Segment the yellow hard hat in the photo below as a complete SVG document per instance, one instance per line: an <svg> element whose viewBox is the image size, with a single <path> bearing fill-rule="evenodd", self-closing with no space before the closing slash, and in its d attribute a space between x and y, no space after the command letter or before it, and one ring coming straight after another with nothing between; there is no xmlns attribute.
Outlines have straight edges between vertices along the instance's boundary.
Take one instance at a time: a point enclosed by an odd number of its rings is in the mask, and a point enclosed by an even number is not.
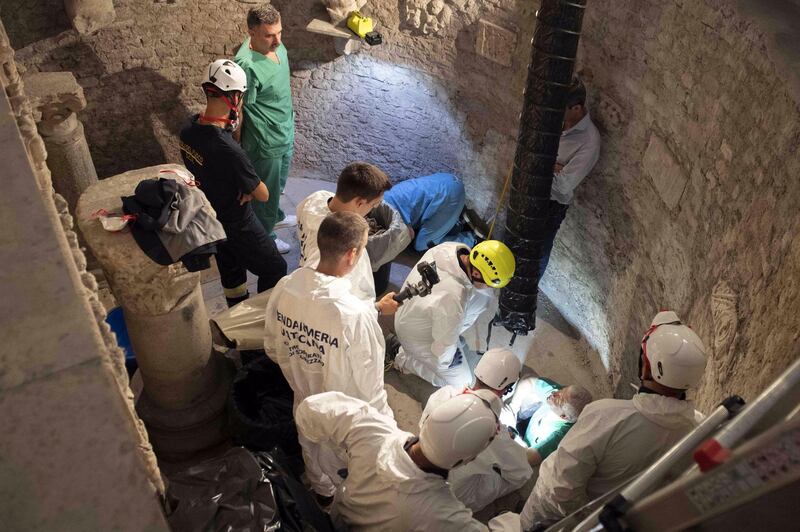
<svg viewBox="0 0 800 532"><path fill-rule="evenodd" d="M510 281L514 274L515 268L515 261L513 253L504 243L497 240L488 240L480 243L473 247L470 254L470 261L473 266L479 270L486 284L491 287L496 288L501 288L507 285Z"/></svg>

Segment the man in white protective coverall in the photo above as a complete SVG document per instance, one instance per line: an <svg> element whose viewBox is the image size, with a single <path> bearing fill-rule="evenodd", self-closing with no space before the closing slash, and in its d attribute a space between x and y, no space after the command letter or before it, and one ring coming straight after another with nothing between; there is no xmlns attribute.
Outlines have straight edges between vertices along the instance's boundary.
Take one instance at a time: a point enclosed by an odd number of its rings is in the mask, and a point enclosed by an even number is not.
<svg viewBox="0 0 800 532"><path fill-rule="evenodd" d="M410 299L403 304L395 315L395 328L400 347L394 362L397 369L404 373L414 374L438 387L446 385L462 388L471 384L477 357L461 337L474 324L482 333L497 310L497 290L508 284L514 273L515 263L513 253L501 241L489 240L480 243L471 249L465 245L457 243L443 243L428 250L419 261L435 262L440 280L428 296ZM406 284L420 282L418 269L413 267L406 280Z"/></svg>
<svg viewBox="0 0 800 532"><path fill-rule="evenodd" d="M302 267L282 279L274 288L266 308L264 346L266 354L278 364L293 390L295 407L307 396L327 391L339 391L366 402L387 417L394 417L387 403L383 377L384 341L377 319L378 314L374 304L353 295L348 275L365 252L368 225L363 216L348 211L328 215L322 222L316 235L321 256L316 269ZM339 480L338 472L345 465L329 450L310 443L300 437L308 478L315 492L322 497L331 497Z"/></svg>
<svg viewBox="0 0 800 532"><path fill-rule="evenodd" d="M312 268L316 267L320 259L320 251L317 245L316 234L323 219L332 212L354 212L364 217L375 207L381 203L385 191L391 189L391 182L384 172L374 165L363 162L354 162L345 167L338 178L335 194L324 190L313 193L300 202L297 208L298 232L301 253L299 265ZM363 252L355 266L347 276L351 282L353 293L363 299L374 302L376 296L372 268L368 254Z"/></svg>
<svg viewBox="0 0 800 532"><path fill-rule="evenodd" d="M451 470L448 478L451 489L456 497L473 511L478 511L496 499L521 487L532 476L532 469L528 462L525 447L515 441L506 426L501 424L499 432L489 446L472 461ZM488 392L498 399L497 405L502 408L502 397L510 392L519 377L522 364L514 353L504 348L495 348L489 350L482 356L475 369L475 383L469 388L464 389L445 385L430 396L421 417L420 427L437 407L457 395L479 391Z"/></svg>
<svg viewBox="0 0 800 532"><path fill-rule="evenodd" d="M685 391L701 382L706 363L705 348L700 338L671 311L663 311L656 315L641 342L640 367L641 387L632 400L603 399L587 405L575 424L561 442L560 446L541 465L538 480L524 507L522 517L523 527L527 530L538 524L555 522L596 498L616 488L652 464L697 425L693 403L685 399Z"/></svg>
<svg viewBox="0 0 800 532"><path fill-rule="evenodd" d="M485 449L498 430L496 416L484 399L474 394L461 394L437 407L427 418L421 429L419 438L398 428L393 420L362 401L334 392L309 397L297 407L296 418L299 433L310 441L327 442L347 451L348 475L337 491L330 514L337 529L355 531L438 532L521 531L518 514L506 513L492 519L487 526L474 519L470 510L453 495L446 481L448 470L472 459Z"/></svg>

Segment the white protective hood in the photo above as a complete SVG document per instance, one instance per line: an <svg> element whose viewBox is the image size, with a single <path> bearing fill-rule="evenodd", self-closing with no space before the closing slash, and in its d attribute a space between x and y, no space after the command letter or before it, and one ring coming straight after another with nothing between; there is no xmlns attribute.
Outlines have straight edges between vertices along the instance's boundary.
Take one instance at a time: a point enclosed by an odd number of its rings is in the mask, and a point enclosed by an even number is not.
<svg viewBox="0 0 800 532"><path fill-rule="evenodd" d="M430 262L435 260L440 279L428 296L412 298L402 305L395 316L395 326L398 338L408 356L425 360L428 366L446 368L451 362L457 346L459 336L472 326L482 315L491 313L496 303L496 294L490 289L481 292L475 288L460 265L457 255L457 249L469 249L466 245L455 243L443 243L429 250L420 260ZM417 283L420 278L419 273L414 269L409 273L406 283Z"/></svg>
<svg viewBox="0 0 800 532"><path fill-rule="evenodd" d="M614 489L651 465L696 426L694 408L691 402L649 393L639 393L631 400L602 399L589 404L553 453L545 459L540 467L538 480L524 508L522 515L523 527L530 528L534 523L555 521L576 510L591 500Z"/></svg>
<svg viewBox="0 0 800 532"><path fill-rule="evenodd" d="M317 236L320 225L326 216L332 212L328 206L329 200L334 196L333 192L323 190L311 194L298 205L296 213L298 221L298 233L301 254L299 263L300 267L316 268L320 259L319 249L317 245ZM351 281L353 293L358 297L373 303L376 296L371 264L368 254L364 249L355 268L346 277Z"/></svg>

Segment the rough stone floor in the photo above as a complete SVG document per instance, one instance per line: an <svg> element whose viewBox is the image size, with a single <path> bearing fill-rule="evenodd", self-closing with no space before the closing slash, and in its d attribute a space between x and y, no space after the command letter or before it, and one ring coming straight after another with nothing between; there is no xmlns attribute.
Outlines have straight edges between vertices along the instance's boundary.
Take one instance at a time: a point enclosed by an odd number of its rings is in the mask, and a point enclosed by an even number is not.
<svg viewBox="0 0 800 532"><path fill-rule="evenodd" d="M536 329L530 335L517 338L512 349L526 352L526 365L539 374L564 384L578 383L587 388L595 398L612 396L605 370L596 355L574 327L569 324L547 298L540 295ZM401 429L416 433L423 406L434 389L430 384L414 376L400 374L391 368L385 375L388 400ZM334 191L335 183L294 175L288 180L285 192L281 199L281 207L288 214L294 214L298 203L309 194L322 189ZM202 274L202 289L210 317L224 310L226 305L216 266ZM517 493L510 494L476 515L484 521L504 509L513 509L523 502L532 488L536 475L536 471L533 479ZM421 255L407 250L396 259L392 267L390 290L398 290L410 270ZM292 245L292 250L285 256L290 272L297 268L299 257L299 243L295 228L277 230L278 237ZM492 334L492 347L507 345L511 337L505 330L496 327ZM252 294L256 293L256 278L248 273L248 286ZM384 328L393 328L390 316L381 323ZM486 334L486 331L470 331L471 334Z"/></svg>

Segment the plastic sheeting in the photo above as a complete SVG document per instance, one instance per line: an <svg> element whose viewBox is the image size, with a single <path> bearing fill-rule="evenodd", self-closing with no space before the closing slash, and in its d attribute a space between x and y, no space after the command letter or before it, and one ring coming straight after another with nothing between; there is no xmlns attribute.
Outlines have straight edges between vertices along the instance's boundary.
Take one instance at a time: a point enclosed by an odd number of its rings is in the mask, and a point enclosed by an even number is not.
<svg viewBox="0 0 800 532"><path fill-rule="evenodd" d="M316 506L311 495L283 464L283 457L279 451L268 453L251 453L240 447L231 449L221 457L201 463L171 477L166 495L165 507L168 523L174 532L216 531L235 532L265 532L269 531L306 532L328 532L333 530L327 516Z"/></svg>
<svg viewBox="0 0 800 532"><path fill-rule="evenodd" d="M245 350L263 350L265 310L271 294L271 289L251 296L248 299L230 308L210 320L219 329L231 346L240 351Z"/></svg>
<svg viewBox="0 0 800 532"><path fill-rule="evenodd" d="M261 351L261 356L241 368L234 378L229 405L231 426L234 433L235 443L242 445L253 451L268 451L277 446L290 455L299 455L300 450L296 428L293 417L293 392L278 366Z"/></svg>

